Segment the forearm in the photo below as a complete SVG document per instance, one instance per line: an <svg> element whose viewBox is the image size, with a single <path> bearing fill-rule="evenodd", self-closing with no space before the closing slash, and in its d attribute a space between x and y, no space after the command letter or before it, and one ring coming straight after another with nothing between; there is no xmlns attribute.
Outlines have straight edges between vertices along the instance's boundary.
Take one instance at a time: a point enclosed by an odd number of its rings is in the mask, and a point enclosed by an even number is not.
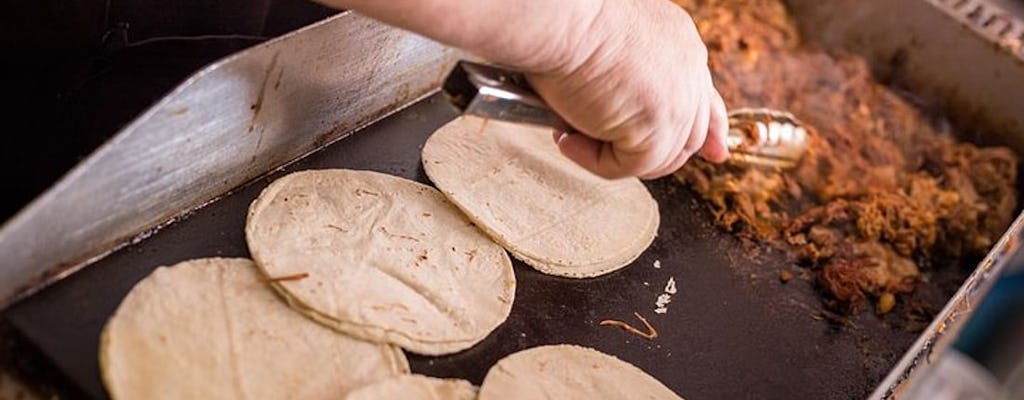
<svg viewBox="0 0 1024 400"><path fill-rule="evenodd" d="M510 0L499 1L447 0L316 0L330 6L348 9L401 28L409 30L465 50L490 61L514 66L533 72L547 72L551 70L570 68L582 60L589 51L580 51L577 46L599 42L592 37L585 36L594 34L588 30L599 17L605 0Z"/></svg>

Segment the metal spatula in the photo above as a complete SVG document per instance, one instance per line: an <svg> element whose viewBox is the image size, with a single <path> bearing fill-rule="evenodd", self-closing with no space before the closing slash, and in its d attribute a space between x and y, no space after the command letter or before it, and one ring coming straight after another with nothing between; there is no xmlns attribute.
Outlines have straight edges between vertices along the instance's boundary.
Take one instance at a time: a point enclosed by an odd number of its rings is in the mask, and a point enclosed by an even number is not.
<svg viewBox="0 0 1024 400"><path fill-rule="evenodd" d="M569 132L575 131L539 97L529 84L523 74L489 65L460 61L446 79L443 90L451 102L465 114L509 122L538 125ZM745 108L731 111L729 117L730 128L727 140L731 155L730 162L740 164L784 169L795 167L808 148L808 134L799 121L790 113L764 108Z"/></svg>

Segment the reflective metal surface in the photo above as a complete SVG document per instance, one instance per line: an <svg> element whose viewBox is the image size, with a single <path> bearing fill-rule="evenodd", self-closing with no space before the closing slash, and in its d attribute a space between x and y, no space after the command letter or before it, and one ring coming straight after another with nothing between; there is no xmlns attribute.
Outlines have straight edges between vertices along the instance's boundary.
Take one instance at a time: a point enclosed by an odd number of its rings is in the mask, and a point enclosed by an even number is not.
<svg viewBox="0 0 1024 400"><path fill-rule="evenodd" d="M572 132L572 127L553 111L549 107L534 91L523 74L488 65L463 61L459 61L449 74L442 87L443 92L451 102L466 114L491 119L549 127L565 132Z"/></svg>
<svg viewBox="0 0 1024 400"><path fill-rule="evenodd" d="M435 91L454 62L455 52L421 37L404 32L354 14L343 14L242 52L197 72L65 176L61 181L0 228L0 308L68 274L175 217L195 209L254 178L261 176Z"/></svg>
<svg viewBox="0 0 1024 400"><path fill-rule="evenodd" d="M730 161L737 164L772 167L783 169L795 167L809 147L808 133L800 121L790 113L764 108L742 108L729 111L729 130L726 142L730 152Z"/></svg>
<svg viewBox="0 0 1024 400"><path fill-rule="evenodd" d="M950 301L872 394L869 399L892 399L899 398L903 392L927 375L929 369L940 368L939 364L932 364L939 361L943 353L949 350L961 329L989 291L1006 266L1014 252L1018 250L1024 238L1024 212L1018 216L1009 229L969 277Z"/></svg>

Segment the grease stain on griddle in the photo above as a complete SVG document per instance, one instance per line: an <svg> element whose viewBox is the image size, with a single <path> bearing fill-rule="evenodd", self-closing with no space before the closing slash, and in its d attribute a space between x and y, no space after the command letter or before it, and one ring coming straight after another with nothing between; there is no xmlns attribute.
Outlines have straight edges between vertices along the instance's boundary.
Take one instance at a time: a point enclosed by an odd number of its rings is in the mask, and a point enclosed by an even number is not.
<svg viewBox="0 0 1024 400"><path fill-rule="evenodd" d="M267 86L268 86L273 71L277 65L280 54L280 52L275 52L265 73L254 103L250 107L253 113L248 129L251 134L255 129L256 121L259 116L264 104ZM281 71L283 74L283 67Z"/></svg>
<svg viewBox="0 0 1024 400"><path fill-rule="evenodd" d="M274 85L274 89L275 91L279 89L282 83L285 68L282 66L277 75L276 81Z"/></svg>

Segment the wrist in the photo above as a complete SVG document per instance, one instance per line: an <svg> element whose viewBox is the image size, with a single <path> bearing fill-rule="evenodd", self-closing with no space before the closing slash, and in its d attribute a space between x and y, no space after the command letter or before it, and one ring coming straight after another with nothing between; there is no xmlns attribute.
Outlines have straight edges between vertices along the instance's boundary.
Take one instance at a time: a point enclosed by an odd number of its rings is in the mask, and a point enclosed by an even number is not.
<svg viewBox="0 0 1024 400"><path fill-rule="evenodd" d="M512 10L510 15L495 15L500 21L489 21L484 23L495 27L490 36L479 36L464 46L465 50L489 60L533 74L564 76L583 65L614 33L608 17L622 0L517 0L506 6L524 11Z"/></svg>
<svg viewBox="0 0 1024 400"><path fill-rule="evenodd" d="M629 41L626 37L632 34L633 29L621 29L627 26L637 17L629 6L633 0L572 0L553 2L561 4L562 19L546 27L557 32L544 32L537 35L538 50L523 58L525 65L522 67L532 74L559 77L569 76L589 64L593 64L599 60L611 57L620 52L621 44Z"/></svg>

